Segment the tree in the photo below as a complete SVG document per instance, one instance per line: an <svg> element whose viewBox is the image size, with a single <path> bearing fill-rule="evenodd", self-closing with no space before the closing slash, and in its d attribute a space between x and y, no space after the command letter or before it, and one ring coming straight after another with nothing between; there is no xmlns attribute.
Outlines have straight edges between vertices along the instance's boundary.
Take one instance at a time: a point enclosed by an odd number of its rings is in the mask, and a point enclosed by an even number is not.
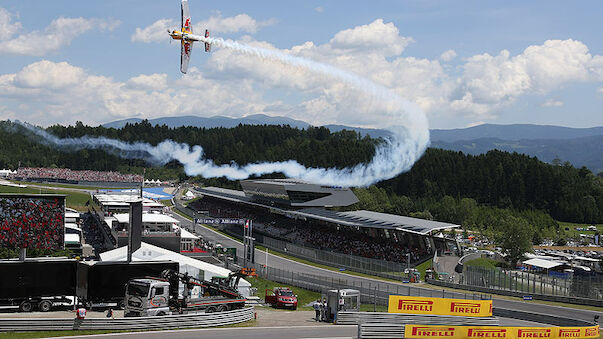
<svg viewBox="0 0 603 339"><path fill-rule="evenodd" d="M496 236L495 241L502 249L511 267L516 267L517 262L521 260L526 252L532 252L532 245L533 231L531 226L524 219L515 217L510 215L508 215L500 220L500 230Z"/></svg>

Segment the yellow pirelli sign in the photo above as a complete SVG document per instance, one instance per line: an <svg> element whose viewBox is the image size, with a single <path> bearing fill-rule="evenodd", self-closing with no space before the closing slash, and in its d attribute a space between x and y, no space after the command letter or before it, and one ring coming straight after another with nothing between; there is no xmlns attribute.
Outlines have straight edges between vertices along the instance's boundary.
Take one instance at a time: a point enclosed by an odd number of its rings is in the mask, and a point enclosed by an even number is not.
<svg viewBox="0 0 603 339"><path fill-rule="evenodd" d="M494 338L516 339L533 338L559 339L566 338L599 338L599 326L583 327L510 327L488 326L442 326L420 325L405 325L405 338L421 338L444 339Z"/></svg>
<svg viewBox="0 0 603 339"><path fill-rule="evenodd" d="M417 297L389 295L389 300L388 313L422 314L449 315L462 316L483 317L492 316L492 300L475 300L455 299L439 298Z"/></svg>

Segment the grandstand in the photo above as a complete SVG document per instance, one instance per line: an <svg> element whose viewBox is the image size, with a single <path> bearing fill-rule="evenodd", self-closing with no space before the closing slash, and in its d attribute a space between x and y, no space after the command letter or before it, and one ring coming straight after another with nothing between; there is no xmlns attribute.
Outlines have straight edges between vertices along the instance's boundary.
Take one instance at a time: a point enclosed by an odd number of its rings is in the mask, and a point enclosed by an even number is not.
<svg viewBox="0 0 603 339"><path fill-rule="evenodd" d="M73 170L66 168L37 168L23 167L7 175L11 179L25 181L48 182L52 182L72 184L99 185L108 184L108 186L114 185L132 187L140 186L143 181L143 176L134 174L123 174L118 172L110 171L77 170Z"/></svg>
<svg viewBox="0 0 603 339"><path fill-rule="evenodd" d="M200 214L216 217L253 218L254 228L259 237L264 236L319 249L334 251L370 258L399 262L406 262L409 255L412 262L419 262L433 255L434 251L444 252L458 248L456 242L440 235L443 230L460 227L459 225L390 214L362 210L352 211L338 211L327 208L333 206L347 206L359 201L351 190L309 184L297 181L283 180L251 180L241 181L242 191L213 187L198 188L197 192L204 197L188 206L195 208ZM303 189L306 199L290 199Z"/></svg>

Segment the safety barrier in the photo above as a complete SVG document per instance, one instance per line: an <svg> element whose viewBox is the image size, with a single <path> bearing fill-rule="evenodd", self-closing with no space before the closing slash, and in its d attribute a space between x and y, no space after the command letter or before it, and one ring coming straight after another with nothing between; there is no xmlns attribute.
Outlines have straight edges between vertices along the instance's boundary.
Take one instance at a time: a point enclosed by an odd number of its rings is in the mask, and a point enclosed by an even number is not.
<svg viewBox="0 0 603 339"><path fill-rule="evenodd" d="M404 338L405 330L405 326L398 324L376 323L363 323L358 325L358 338Z"/></svg>
<svg viewBox="0 0 603 339"><path fill-rule="evenodd" d="M87 318L82 320L70 318L51 319L45 318L8 318L0 319L0 332L19 331L43 331L66 330L137 330L160 329L168 329L212 327L238 323L248 321L254 318L254 307L250 307L242 309L225 312L176 315L156 317L124 318L111 319L109 318Z"/></svg>
<svg viewBox="0 0 603 339"><path fill-rule="evenodd" d="M499 325L499 320L495 317L473 317L453 316L431 315L417 315L397 313L373 312L338 312L336 322L339 325L349 325L373 323L384 323L401 325L406 324L444 325L461 325L484 326L495 326Z"/></svg>
<svg viewBox="0 0 603 339"><path fill-rule="evenodd" d="M516 319L552 325L559 326L591 326L595 323L594 318L592 322L577 319L573 319L569 317L559 317L547 314L535 313L517 310L512 310L497 307L493 309L493 315L500 317Z"/></svg>
<svg viewBox="0 0 603 339"><path fill-rule="evenodd" d="M419 339L423 338L444 339L498 338L516 339L525 338L538 338L561 339L571 338L578 339L593 339L598 338L600 333L598 325L594 325L577 327L531 327L499 326L470 326L464 325L460 326L454 325L398 324L392 323L360 323L358 326L358 338L411 338Z"/></svg>

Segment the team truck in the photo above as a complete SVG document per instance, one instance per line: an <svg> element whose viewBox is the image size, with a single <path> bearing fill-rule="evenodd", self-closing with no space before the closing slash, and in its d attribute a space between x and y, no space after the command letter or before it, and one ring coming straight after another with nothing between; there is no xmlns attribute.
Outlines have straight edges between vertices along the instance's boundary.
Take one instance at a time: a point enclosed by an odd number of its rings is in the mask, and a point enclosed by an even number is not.
<svg viewBox="0 0 603 339"><path fill-rule="evenodd" d="M29 312L35 310L46 312L50 311L55 306L71 304L76 293L75 281L77 261L60 259L29 259L25 261L6 260L0 262L0 306L18 306L20 312Z"/></svg>
<svg viewBox="0 0 603 339"><path fill-rule="evenodd" d="M225 278L214 277L209 281L193 278L186 273L182 274L174 270L165 270L160 277L148 277L140 279L131 279L126 286L126 303L124 313L126 317L141 317L170 315L176 313L181 314L196 311L202 311L206 313L219 312L243 308L246 300L237 290L239 280L244 275L240 272L232 272ZM193 288L198 288L200 297L195 299L190 297ZM179 285L180 281L184 287L182 296L179 295Z"/></svg>
<svg viewBox="0 0 603 339"><path fill-rule="evenodd" d="M297 295L293 294L292 290L286 287L275 287L271 292L269 288L265 290L265 303L269 304L273 307L280 308L289 308L293 310L297 310Z"/></svg>

